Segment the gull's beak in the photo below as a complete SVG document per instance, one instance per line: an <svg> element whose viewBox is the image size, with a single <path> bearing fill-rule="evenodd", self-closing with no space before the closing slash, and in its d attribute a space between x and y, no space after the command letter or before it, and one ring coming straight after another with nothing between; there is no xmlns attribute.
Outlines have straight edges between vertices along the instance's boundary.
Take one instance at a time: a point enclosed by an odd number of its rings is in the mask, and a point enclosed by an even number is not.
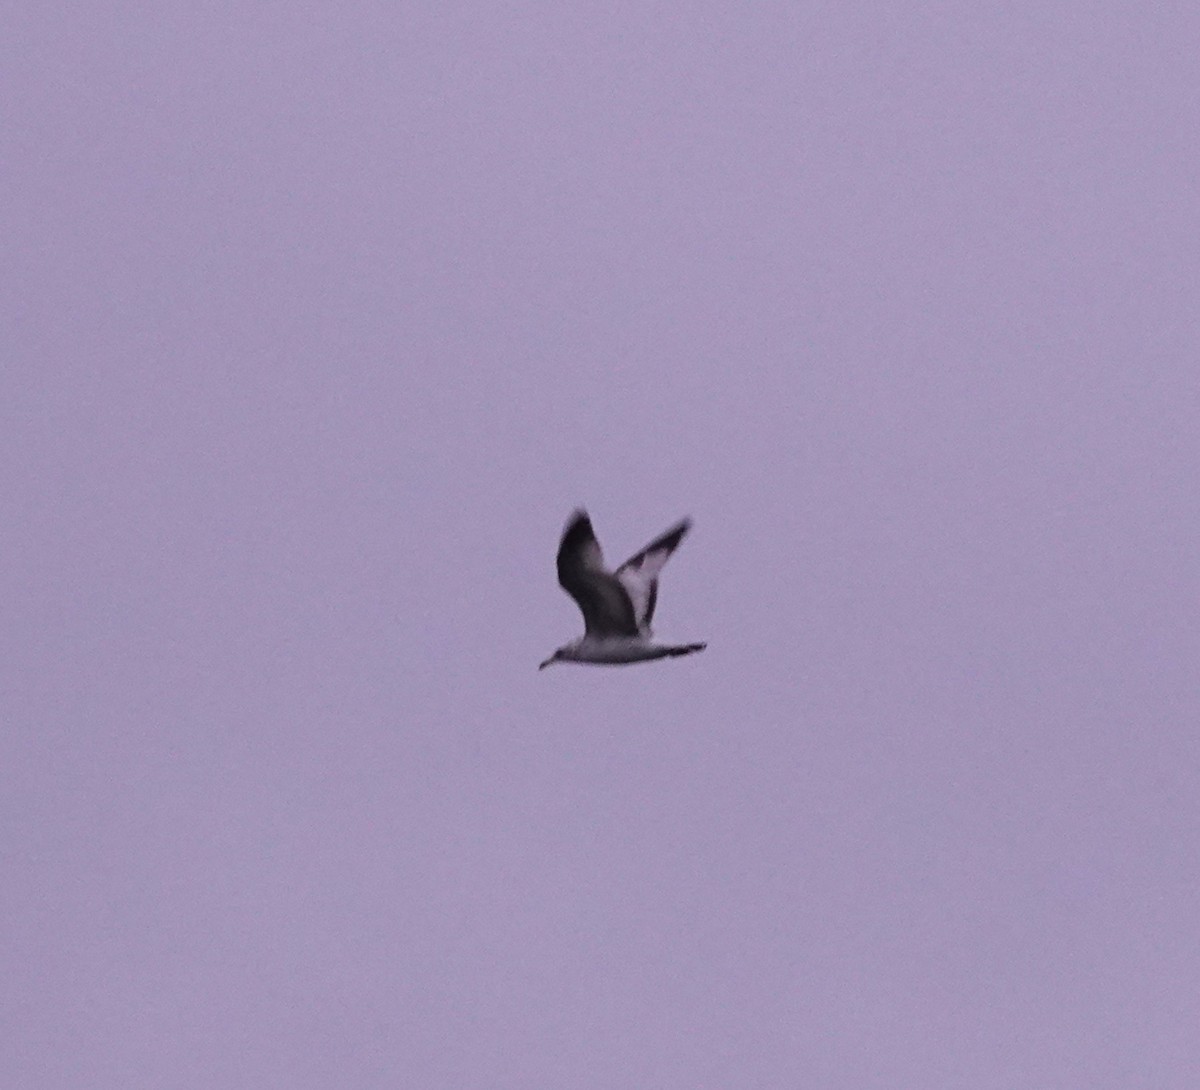
<svg viewBox="0 0 1200 1090"><path fill-rule="evenodd" d="M555 656L551 656L551 657L540 663L538 669L541 670L552 664L555 660Z"/></svg>

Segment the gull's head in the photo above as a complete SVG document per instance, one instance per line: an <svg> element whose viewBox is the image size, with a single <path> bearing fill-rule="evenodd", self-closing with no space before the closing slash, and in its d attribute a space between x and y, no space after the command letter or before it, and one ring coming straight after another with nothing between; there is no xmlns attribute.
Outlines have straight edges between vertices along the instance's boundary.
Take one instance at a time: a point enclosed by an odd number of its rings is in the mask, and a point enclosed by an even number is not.
<svg viewBox="0 0 1200 1090"><path fill-rule="evenodd" d="M556 662L564 662L575 661L579 659L582 640L578 640L560 647L548 658L539 665L539 671Z"/></svg>

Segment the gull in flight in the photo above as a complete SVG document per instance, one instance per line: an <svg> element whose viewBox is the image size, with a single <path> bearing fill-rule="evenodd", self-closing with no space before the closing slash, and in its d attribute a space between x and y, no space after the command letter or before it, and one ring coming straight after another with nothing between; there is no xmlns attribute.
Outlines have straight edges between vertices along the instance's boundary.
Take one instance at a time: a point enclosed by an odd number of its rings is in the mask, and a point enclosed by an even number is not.
<svg viewBox="0 0 1200 1090"><path fill-rule="evenodd" d="M652 643L650 624L655 608L659 573L689 528L690 520L684 519L613 571L608 572L588 514L576 509L564 530L557 556L558 583L577 602L585 622L584 636L560 648L538 666L540 670L557 661L615 665L685 655L705 649L706 644L663 645Z"/></svg>

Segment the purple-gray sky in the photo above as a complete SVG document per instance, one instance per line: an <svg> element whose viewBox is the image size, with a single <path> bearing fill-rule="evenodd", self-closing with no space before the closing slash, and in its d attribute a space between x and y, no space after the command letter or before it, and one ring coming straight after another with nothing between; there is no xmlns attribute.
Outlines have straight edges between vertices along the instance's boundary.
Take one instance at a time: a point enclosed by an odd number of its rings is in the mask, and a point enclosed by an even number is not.
<svg viewBox="0 0 1200 1090"><path fill-rule="evenodd" d="M1048 3L435 3L12 4L0 48L3 112L0 733L0 1083L39 1090L782 1088L833 1090L1192 1090L1200 1079L1200 718L1197 549L1200 380L1200 17L1189 4ZM663 576L659 634L711 643L703 656L618 670L535 666L581 626L552 573L557 533L582 502L615 561L687 513L697 524Z"/></svg>

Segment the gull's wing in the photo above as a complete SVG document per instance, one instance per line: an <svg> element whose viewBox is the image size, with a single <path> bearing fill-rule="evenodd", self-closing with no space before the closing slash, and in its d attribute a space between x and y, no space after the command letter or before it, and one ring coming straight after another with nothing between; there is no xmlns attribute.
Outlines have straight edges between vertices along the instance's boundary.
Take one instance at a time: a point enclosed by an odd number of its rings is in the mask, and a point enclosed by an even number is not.
<svg viewBox="0 0 1200 1090"><path fill-rule="evenodd" d="M630 598L639 630L644 633L648 632L656 604L658 576L663 567L690 527L690 519L684 519L628 560L617 569L615 576Z"/></svg>
<svg viewBox="0 0 1200 1090"><path fill-rule="evenodd" d="M557 571L560 585L577 603L584 617L586 633L595 636L638 636L639 630L630 596L623 583L605 569L601 550L586 511L576 510L564 531L557 556Z"/></svg>

